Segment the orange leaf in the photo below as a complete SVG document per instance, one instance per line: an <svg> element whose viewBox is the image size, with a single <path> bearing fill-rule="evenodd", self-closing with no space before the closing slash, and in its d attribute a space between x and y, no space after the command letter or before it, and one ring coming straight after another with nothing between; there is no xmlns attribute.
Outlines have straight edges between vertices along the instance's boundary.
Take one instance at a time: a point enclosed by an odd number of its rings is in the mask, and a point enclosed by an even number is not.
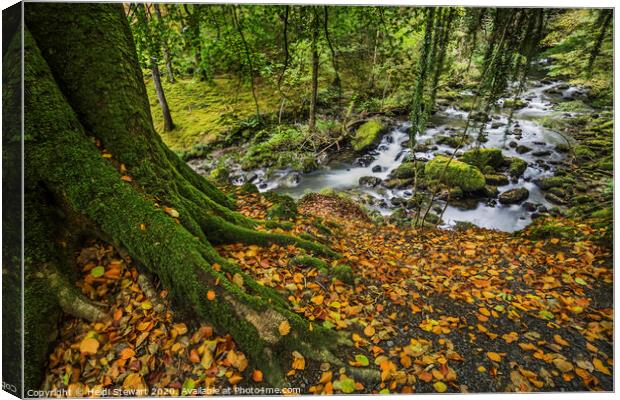
<svg viewBox="0 0 620 400"><path fill-rule="evenodd" d="M375 333L375 328L369 325L364 330L364 334L369 337L372 337Z"/></svg>
<svg viewBox="0 0 620 400"><path fill-rule="evenodd" d="M496 362L500 362L502 358L501 355L495 352L487 352L486 354L489 359Z"/></svg>
<svg viewBox="0 0 620 400"><path fill-rule="evenodd" d="M419 374L420 381L421 380L428 383L429 382L433 379L433 378L432 374L426 371L424 371Z"/></svg>
<svg viewBox="0 0 620 400"><path fill-rule="evenodd" d="M216 294L213 290L209 290L207 293L207 298L210 302L211 301L215 300L216 296Z"/></svg>
<svg viewBox="0 0 620 400"><path fill-rule="evenodd" d="M293 351L293 359L292 368L296 370L304 370L305 368L305 359L301 354L296 351Z"/></svg>
<svg viewBox="0 0 620 400"><path fill-rule="evenodd" d="M553 336L555 342L563 346L567 346L571 345L558 334L557 334Z"/></svg>
<svg viewBox="0 0 620 400"><path fill-rule="evenodd" d="M99 342L96 339L87 337L88 338L83 339L80 344L80 352L87 354L96 354L97 351L99 346Z"/></svg>
<svg viewBox="0 0 620 400"><path fill-rule="evenodd" d="M263 378L263 374L262 371L258 370L254 370L252 373L252 378L254 382L262 382Z"/></svg>
<svg viewBox="0 0 620 400"><path fill-rule="evenodd" d="M127 347L120 352L120 355L121 359L129 359L135 355L135 353L133 349Z"/></svg>

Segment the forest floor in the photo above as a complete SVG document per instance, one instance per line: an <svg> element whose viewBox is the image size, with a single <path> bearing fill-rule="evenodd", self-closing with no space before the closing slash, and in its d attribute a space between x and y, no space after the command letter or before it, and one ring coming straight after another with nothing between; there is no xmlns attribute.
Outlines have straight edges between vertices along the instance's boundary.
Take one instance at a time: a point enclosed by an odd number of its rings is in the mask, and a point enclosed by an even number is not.
<svg viewBox="0 0 620 400"><path fill-rule="evenodd" d="M564 219L554 221L579 233L562 239L551 234L540 240L528 239L528 230L518 235L475 228L458 231L431 229L403 229L371 222L355 204L335 196L313 194L302 199L292 234L314 237L342 254L342 260L325 260L332 267L326 272L289 262L305 252L294 247L273 246L268 248L237 244L218 246L221 255L234 260L258 281L281 292L290 302L292 309L315 323L348 332L355 346L342 349L340 356L354 366L381 370L381 382L354 381L342 370L306 358L296 351L286 361L291 368L287 375L290 385L304 393L478 392L613 390L613 270L610 250L578 237L595 233L593 228ZM176 395L183 391L187 393L241 394L230 387L259 389L265 385L261 370L254 368L226 332L214 332L207 322L181 319L168 304L165 291L153 290L129 258L122 258L108 245L95 243L83 249L77 260L83 271L77 286L90 298L108 305L110 318L94 324L71 318L62 325L58 342L51 353L44 386L45 390L68 389L70 394L127 394ZM264 220L271 204L263 195L243 193L237 188L240 212ZM333 276L338 264L351 266L355 283L346 283Z"/></svg>

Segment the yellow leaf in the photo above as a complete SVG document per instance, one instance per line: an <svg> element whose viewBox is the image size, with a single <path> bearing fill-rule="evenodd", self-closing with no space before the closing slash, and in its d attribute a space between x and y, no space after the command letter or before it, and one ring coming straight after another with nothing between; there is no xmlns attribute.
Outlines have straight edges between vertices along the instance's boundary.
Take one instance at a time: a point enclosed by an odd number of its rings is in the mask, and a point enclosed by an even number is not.
<svg viewBox="0 0 620 400"><path fill-rule="evenodd" d="M603 363L600 359L596 358L593 359L593 364L596 370L607 375L610 375L611 377L611 373L609 370Z"/></svg>
<svg viewBox="0 0 620 400"><path fill-rule="evenodd" d="M433 384L434 389L438 392L441 393L446 392L447 388L446 384L440 381L438 381Z"/></svg>
<svg viewBox="0 0 620 400"><path fill-rule="evenodd" d="M375 333L375 328L369 325L364 330L364 334L369 337L372 337Z"/></svg>
<svg viewBox="0 0 620 400"><path fill-rule="evenodd" d="M324 300L324 296L320 295L319 295L311 298L311 302L317 305L321 305L322 304Z"/></svg>
<svg viewBox="0 0 620 400"><path fill-rule="evenodd" d="M553 362L554 366L560 370L560 371L565 373L573 370L573 365L569 362L564 359L560 358L557 358L553 360Z"/></svg>
<svg viewBox="0 0 620 400"><path fill-rule="evenodd" d="M169 207L165 207L163 211L169 215L174 218L178 218L180 215L178 211L174 209Z"/></svg>
<svg viewBox="0 0 620 400"><path fill-rule="evenodd" d="M138 396L144 396L148 393L148 388L141 375L137 373L131 373L126 376L123 382L123 389L133 391L131 395Z"/></svg>
<svg viewBox="0 0 620 400"><path fill-rule="evenodd" d="M289 320L284 320L279 324L278 329L278 330L281 336L285 336L289 334L291 329L290 325L288 321Z"/></svg>

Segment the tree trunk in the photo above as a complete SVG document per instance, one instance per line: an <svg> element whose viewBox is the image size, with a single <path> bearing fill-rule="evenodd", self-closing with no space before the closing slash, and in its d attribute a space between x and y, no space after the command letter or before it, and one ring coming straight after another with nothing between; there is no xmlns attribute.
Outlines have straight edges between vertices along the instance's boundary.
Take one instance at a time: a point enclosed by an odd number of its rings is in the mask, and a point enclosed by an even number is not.
<svg viewBox="0 0 620 400"><path fill-rule="evenodd" d="M164 91L161 83L160 72L158 66L156 57L152 57L151 62L151 67L152 75L156 93L158 98L159 103L162 110L164 122L164 131L168 132L174 130L174 125Z"/></svg>
<svg viewBox="0 0 620 400"><path fill-rule="evenodd" d="M311 98L309 116L309 131L314 133L316 125L316 112L318 92L318 70L319 66L318 45L318 16L315 8L312 8L312 20L311 24L312 34L311 50L312 58L312 79Z"/></svg>
<svg viewBox="0 0 620 400"><path fill-rule="evenodd" d="M219 332L229 332L254 364L264 371L267 381L274 385L284 382L283 368L290 360L291 350L297 350L308 357L347 367L330 352L344 341L335 332L316 325L310 331L308 322L290 310L288 302L273 290L260 285L236 265L222 258L211 245L216 243L241 242L262 245L293 245L331 258L339 256L324 246L288 235L253 230L260 223L235 212L232 200L192 170L165 146L153 128L146 91L128 24L120 4L94 4L31 3L26 7L25 70L26 203L27 220L26 342L30 346L26 351L28 388L36 388L40 380L51 328L60 310L78 315L49 283L47 270L59 275L57 285L67 289L75 272L71 267L71 251L62 251L57 234L61 230L72 243L84 235L94 235L125 251L143 269L156 275L169 292L173 302L195 319L209 321ZM278 326L287 320L292 330L285 336L279 335ZM228 279L235 274L242 275L244 283L242 289ZM216 300L207 300L207 291L215 292ZM88 317L97 317L97 312L89 310ZM79 301L79 295L62 290ZM121 178L129 174L131 181Z"/></svg>

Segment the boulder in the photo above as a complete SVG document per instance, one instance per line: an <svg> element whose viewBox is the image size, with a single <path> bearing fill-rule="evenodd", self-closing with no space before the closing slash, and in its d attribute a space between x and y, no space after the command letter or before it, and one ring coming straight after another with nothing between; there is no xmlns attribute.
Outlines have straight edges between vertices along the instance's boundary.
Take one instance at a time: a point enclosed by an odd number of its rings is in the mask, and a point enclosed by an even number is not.
<svg viewBox="0 0 620 400"><path fill-rule="evenodd" d="M357 159L354 163L355 166L359 166L366 167L370 165L375 159L375 157L370 154L365 154Z"/></svg>
<svg viewBox="0 0 620 400"><path fill-rule="evenodd" d="M551 155L551 151L549 150L539 150L534 152L531 154L537 157L545 157Z"/></svg>
<svg viewBox="0 0 620 400"><path fill-rule="evenodd" d="M556 195L552 193L546 193L545 195L545 199L554 204L560 205L564 205L565 203L565 201Z"/></svg>
<svg viewBox="0 0 620 400"><path fill-rule="evenodd" d="M497 186L501 186L509 184L509 179L505 175L497 174L489 174L485 175L486 184Z"/></svg>
<svg viewBox="0 0 620 400"><path fill-rule="evenodd" d="M460 158L461 161L474 166L480 169L484 169L487 165L495 169L500 168L504 163L504 158L500 149L492 148L479 148L477 149L471 149L466 151Z"/></svg>
<svg viewBox="0 0 620 400"><path fill-rule="evenodd" d="M548 177L535 180L534 183L540 188L544 190L548 190L552 188L558 188L573 184L574 183L574 179L564 176L565 177L559 176L555 176L553 177Z"/></svg>
<svg viewBox="0 0 620 400"><path fill-rule="evenodd" d="M449 158L442 156L437 156L426 164L424 170L426 176L432 179L442 179L442 182L451 187L459 187L464 191L469 192L481 189L485 186L485 180L484 176L479 169L466 163L455 160L449 162Z"/></svg>
<svg viewBox="0 0 620 400"><path fill-rule="evenodd" d="M517 157L514 157L510 159L509 168L509 173L511 177L516 179L522 176L525 171L527 168L527 162Z"/></svg>
<svg viewBox="0 0 620 400"><path fill-rule="evenodd" d="M380 184L382 181L380 178L372 176L364 176L360 178L359 179L359 185L369 187L374 187Z"/></svg>
<svg viewBox="0 0 620 400"><path fill-rule="evenodd" d="M362 151L366 149L375 143L379 138L381 134L385 131L386 127L383 123L379 118L373 118L363 124L357 129L353 138L351 141L354 150L358 151Z"/></svg>
<svg viewBox="0 0 620 400"><path fill-rule="evenodd" d="M529 191L525 188L517 188L515 189L511 189L507 191L503 192L499 195L499 202L503 204L514 204L519 203L525 200L529 197Z"/></svg>
<svg viewBox="0 0 620 400"><path fill-rule="evenodd" d="M415 162L417 163L411 162L404 162L398 167L390 173L390 178L405 179L409 179L414 178L415 174L415 169L417 169L413 166L417 164L418 176L422 175L424 171L424 163L420 161Z"/></svg>
<svg viewBox="0 0 620 400"><path fill-rule="evenodd" d="M522 154L530 152L532 150L530 147L523 145L518 145L516 149L516 151L518 154Z"/></svg>
<svg viewBox="0 0 620 400"><path fill-rule="evenodd" d="M372 172L380 172L382 171L382 167L380 165L376 165L372 167Z"/></svg>

